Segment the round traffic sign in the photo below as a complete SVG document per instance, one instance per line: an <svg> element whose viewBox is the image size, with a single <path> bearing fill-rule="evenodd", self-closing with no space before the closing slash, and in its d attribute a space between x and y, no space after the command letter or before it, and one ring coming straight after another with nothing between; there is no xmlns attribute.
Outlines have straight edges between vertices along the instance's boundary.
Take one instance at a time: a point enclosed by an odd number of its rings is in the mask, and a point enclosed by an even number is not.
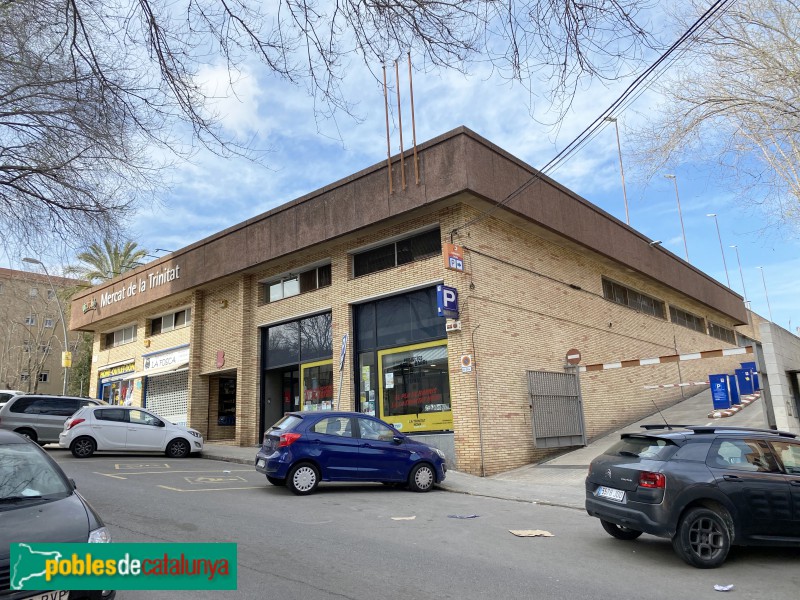
<svg viewBox="0 0 800 600"><path fill-rule="evenodd" d="M580 363L581 359L581 354L579 350L575 349L569 349L566 354L566 360L569 365L576 365Z"/></svg>

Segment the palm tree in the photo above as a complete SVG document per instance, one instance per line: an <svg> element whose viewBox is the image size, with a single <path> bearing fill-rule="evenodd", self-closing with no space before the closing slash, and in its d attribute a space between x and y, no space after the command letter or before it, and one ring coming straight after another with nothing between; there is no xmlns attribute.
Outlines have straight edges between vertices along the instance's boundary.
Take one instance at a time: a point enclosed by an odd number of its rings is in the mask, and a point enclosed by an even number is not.
<svg viewBox="0 0 800 600"><path fill-rule="evenodd" d="M88 250L78 254L77 258L82 264L68 267L65 272L79 277L87 282L87 287L110 280L117 276L138 266L140 262L148 253L146 249L137 248L137 243L128 239L121 248L119 242L103 241L103 247L96 243L90 245Z"/></svg>

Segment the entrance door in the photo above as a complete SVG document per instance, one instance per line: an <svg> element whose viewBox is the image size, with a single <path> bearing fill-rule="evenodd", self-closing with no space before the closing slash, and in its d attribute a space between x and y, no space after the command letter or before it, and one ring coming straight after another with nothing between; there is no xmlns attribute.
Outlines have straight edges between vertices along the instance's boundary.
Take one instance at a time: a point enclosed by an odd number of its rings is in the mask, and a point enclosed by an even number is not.
<svg viewBox="0 0 800 600"><path fill-rule="evenodd" d="M300 371L296 366L283 371L281 375L281 395L283 406L283 413L301 410L300 381Z"/></svg>

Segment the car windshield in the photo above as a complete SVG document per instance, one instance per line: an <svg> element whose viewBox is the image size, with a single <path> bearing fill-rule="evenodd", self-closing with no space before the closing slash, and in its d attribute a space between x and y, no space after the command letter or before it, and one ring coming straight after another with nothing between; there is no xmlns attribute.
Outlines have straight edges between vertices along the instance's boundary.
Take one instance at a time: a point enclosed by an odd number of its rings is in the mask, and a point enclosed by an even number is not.
<svg viewBox="0 0 800 600"><path fill-rule="evenodd" d="M679 448L671 440L644 436L642 437L627 437L623 438L610 447L605 454L634 457L645 459L665 461Z"/></svg>
<svg viewBox="0 0 800 600"><path fill-rule="evenodd" d="M27 499L42 498L58 498L68 496L72 491L68 484L57 470L46 458L37 447L28 442L0 445L0 511L4 504L9 504Z"/></svg>

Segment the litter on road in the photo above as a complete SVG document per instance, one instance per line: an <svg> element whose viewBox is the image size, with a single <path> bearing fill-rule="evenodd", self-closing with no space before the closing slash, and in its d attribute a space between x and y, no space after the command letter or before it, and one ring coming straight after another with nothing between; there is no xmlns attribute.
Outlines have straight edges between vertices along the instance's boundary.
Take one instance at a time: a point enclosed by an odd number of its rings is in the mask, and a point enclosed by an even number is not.
<svg viewBox="0 0 800 600"><path fill-rule="evenodd" d="M393 521L394 520L398 521L409 520L413 520L417 517L413 516L409 516L407 517L391 517Z"/></svg>
<svg viewBox="0 0 800 600"><path fill-rule="evenodd" d="M448 518L461 519L470 519L477 518L480 516L476 514L462 515L458 515L452 514L454 515L448 515Z"/></svg>
<svg viewBox="0 0 800 600"><path fill-rule="evenodd" d="M554 537L553 533L543 530L508 530L514 535L520 537Z"/></svg>
<svg viewBox="0 0 800 600"><path fill-rule="evenodd" d="M725 585L721 585L717 584L713 586L716 591L726 592L734 589L734 585L733 584Z"/></svg>

